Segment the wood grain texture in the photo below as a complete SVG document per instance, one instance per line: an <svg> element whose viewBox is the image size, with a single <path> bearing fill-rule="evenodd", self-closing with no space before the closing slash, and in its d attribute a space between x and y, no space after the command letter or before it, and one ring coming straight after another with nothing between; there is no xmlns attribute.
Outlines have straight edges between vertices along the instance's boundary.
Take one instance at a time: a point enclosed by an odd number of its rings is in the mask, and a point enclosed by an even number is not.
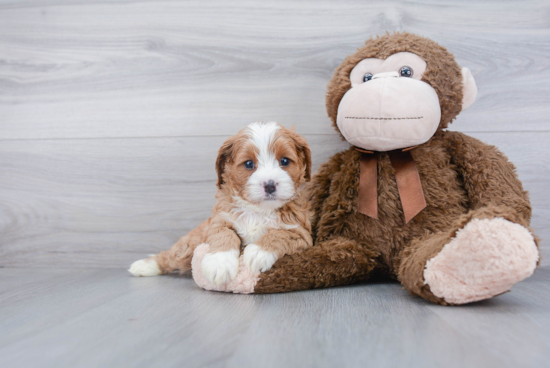
<svg viewBox="0 0 550 368"><path fill-rule="evenodd" d="M275 120L288 124L297 123L308 133L333 134L324 107L325 87L336 66L369 37L386 31L405 30L433 38L455 54L460 64L471 69L479 87L479 100L460 120L457 129L464 131L549 131L550 57L550 3L546 1L523 1L520 6L515 1L356 1L272 2L250 1L134 1L112 2L72 1L35 1L7 4L0 8L0 87L0 139L179 136L220 134L231 135L247 122L259 120Z"/></svg>
<svg viewBox="0 0 550 368"><path fill-rule="evenodd" d="M206 137L140 139L33 140L5 141L0 145L0 169L4 174L0 187L0 223L2 235L2 246L0 250L0 266L53 266L124 267L134 260L167 248L210 215L214 202L216 176L214 166L218 148L226 137ZM550 166L550 133L475 133L475 137L499 147L519 167L518 172L535 205L533 223L538 235L544 239L549 239L550 198L547 193L549 175L543 168ZM327 160L330 155L349 146L334 136L306 135L314 153L314 167ZM543 256L548 252L547 242L543 241ZM546 256L542 264L550 264Z"/></svg>
<svg viewBox="0 0 550 368"><path fill-rule="evenodd" d="M125 267L131 261L150 253L166 249L182 236L211 215L216 187L215 158L225 137L201 137L142 139L33 140L5 141L0 146L0 171L4 174L0 186L0 226L3 244L0 248L0 265L7 266L84 265L94 267ZM314 168L330 156L348 145L334 136L308 136L311 147L315 151Z"/></svg>
<svg viewBox="0 0 550 368"><path fill-rule="evenodd" d="M101 2L68 0L20 1L0 0L0 266L55 266L120 267L151 252L164 249L210 214L213 201L215 175L212 162L222 141L253 120L276 120L289 127L292 123L311 143L316 167L334 153L347 146L336 137L325 112L324 89L336 66L370 36L402 29L432 38L453 52L461 65L471 68L479 89L478 101L455 121L450 129L466 132L501 148L518 167L518 173L531 194L534 212L533 225L543 241L543 256L549 252L546 239L550 236L549 156L550 126L550 3L546 1L473 1L275 1L117 1Z"/></svg>
<svg viewBox="0 0 550 368"><path fill-rule="evenodd" d="M12 269L0 269L0 296L0 366L5 367L241 367L473 367L544 367L550 358L550 312L548 306L550 291L550 269L542 268L531 278L515 286L511 292L487 301L459 307L438 306L409 295L396 283L383 283L271 295L234 295L200 290L188 276L163 276L151 278L133 278L123 270L77 269Z"/></svg>

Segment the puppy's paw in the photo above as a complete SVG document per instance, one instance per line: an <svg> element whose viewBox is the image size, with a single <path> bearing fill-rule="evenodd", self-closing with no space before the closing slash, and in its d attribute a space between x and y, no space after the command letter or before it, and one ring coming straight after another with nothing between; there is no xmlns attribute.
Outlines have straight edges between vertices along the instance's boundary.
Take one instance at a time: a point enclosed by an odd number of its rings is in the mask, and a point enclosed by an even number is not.
<svg viewBox="0 0 550 368"><path fill-rule="evenodd" d="M271 252L266 251L262 249L256 244L250 244L245 247L243 255L243 260L245 264L251 272L264 272L270 269L277 260L278 258L276 254Z"/></svg>
<svg viewBox="0 0 550 368"><path fill-rule="evenodd" d="M202 260L201 265L202 272L205 279L212 284L217 285L225 284L234 279L237 274L239 267L239 250L229 250L224 252L207 253Z"/></svg>
<svg viewBox="0 0 550 368"><path fill-rule="evenodd" d="M143 259L134 262L128 270L132 275L137 277L142 276L147 277L152 276L156 276L162 274L157 263L154 259Z"/></svg>
<svg viewBox="0 0 550 368"><path fill-rule="evenodd" d="M192 272L193 278L199 287L209 290L248 294L253 293L258 280L259 273L253 273L245 266L241 255L239 258L239 270L235 278L228 283L217 286L209 282L204 278L202 270L202 259L208 254L210 248L208 244L204 243L196 246L192 260Z"/></svg>

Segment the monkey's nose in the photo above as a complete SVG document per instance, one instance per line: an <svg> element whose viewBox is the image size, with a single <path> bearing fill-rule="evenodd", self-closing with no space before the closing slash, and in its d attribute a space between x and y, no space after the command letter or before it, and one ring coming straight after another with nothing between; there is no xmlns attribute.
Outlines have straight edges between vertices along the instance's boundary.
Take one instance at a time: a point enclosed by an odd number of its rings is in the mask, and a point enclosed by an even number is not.
<svg viewBox="0 0 550 368"><path fill-rule="evenodd" d="M271 194L275 192L276 190L276 185L274 181L272 180L267 181L269 182L264 182L264 189L267 194Z"/></svg>
<svg viewBox="0 0 550 368"><path fill-rule="evenodd" d="M372 79L382 78L395 77L399 77L399 75L397 71L393 71L391 72L386 72L378 73L374 75L373 75Z"/></svg>

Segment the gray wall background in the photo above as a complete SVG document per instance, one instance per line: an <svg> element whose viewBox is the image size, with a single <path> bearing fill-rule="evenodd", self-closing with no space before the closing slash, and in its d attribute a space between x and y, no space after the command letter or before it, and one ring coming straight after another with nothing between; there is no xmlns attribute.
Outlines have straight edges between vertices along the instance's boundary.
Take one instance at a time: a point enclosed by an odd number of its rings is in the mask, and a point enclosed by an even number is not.
<svg viewBox="0 0 550 368"><path fill-rule="evenodd" d="M0 266L67 267L123 267L147 254L165 249L209 215L215 198L215 156L222 141L252 121L275 120L286 126L294 125L311 143L316 168L332 154L347 147L335 134L325 113L324 98L326 84L339 63L371 36L400 29L430 37L452 51L461 65L471 68L480 91L477 102L454 122L451 127L499 147L515 164L533 203L533 226L542 240L543 254L549 254L550 185L550 1L235 1L0 1Z"/></svg>

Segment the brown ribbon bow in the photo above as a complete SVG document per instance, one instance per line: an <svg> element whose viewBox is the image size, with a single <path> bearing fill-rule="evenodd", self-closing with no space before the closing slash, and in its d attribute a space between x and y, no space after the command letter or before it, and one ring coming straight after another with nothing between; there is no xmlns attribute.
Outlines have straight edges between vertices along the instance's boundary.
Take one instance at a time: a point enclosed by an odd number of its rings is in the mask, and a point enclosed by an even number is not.
<svg viewBox="0 0 550 368"><path fill-rule="evenodd" d="M413 219L416 215L426 207L426 203L418 171L415 163L410 152L415 146L401 150L396 150L387 152L395 172L396 180L405 218L406 223ZM378 219L377 167L378 157L378 152L364 150L356 148L361 153L360 166L360 177L358 199L358 212L366 215L374 219Z"/></svg>

